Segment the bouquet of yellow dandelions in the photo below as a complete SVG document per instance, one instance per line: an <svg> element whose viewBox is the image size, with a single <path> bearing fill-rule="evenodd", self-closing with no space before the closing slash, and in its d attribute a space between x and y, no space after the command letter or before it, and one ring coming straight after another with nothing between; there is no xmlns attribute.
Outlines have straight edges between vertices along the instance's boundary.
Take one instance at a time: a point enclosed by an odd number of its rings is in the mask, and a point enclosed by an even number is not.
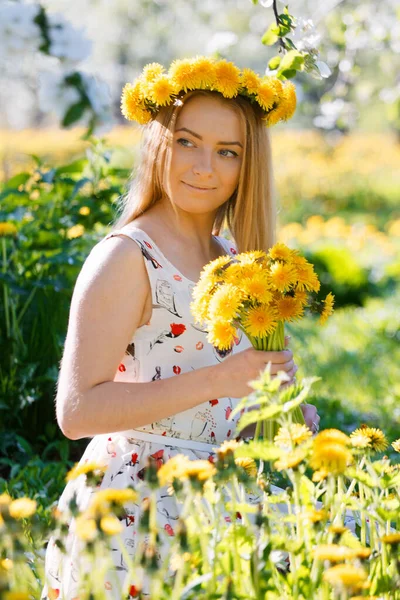
<svg viewBox="0 0 400 600"><path fill-rule="evenodd" d="M306 309L320 314L320 322L324 323L333 311L334 297L330 292L322 302L315 297L320 288L320 283L312 265L295 250L290 249L282 243L277 243L268 252L256 251L244 252L233 257L227 255L210 262L204 267L199 280L193 291L193 299L191 309L196 321L206 328L208 341L222 351L232 347L239 329L245 333L254 348L266 351L281 351L285 349L284 323L303 318ZM305 423L300 408L293 417L299 422Z"/></svg>

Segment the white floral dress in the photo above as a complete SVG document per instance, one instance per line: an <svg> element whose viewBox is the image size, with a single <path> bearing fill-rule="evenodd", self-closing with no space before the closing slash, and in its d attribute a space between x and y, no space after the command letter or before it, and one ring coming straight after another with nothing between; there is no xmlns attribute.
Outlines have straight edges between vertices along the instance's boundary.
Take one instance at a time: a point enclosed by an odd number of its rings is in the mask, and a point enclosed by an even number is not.
<svg viewBox="0 0 400 600"><path fill-rule="evenodd" d="M239 352L251 346L248 340L240 331L230 351L220 352L207 341L206 332L196 325L190 311L190 303L195 282L188 279L173 266L145 232L130 224L106 236L98 243L103 243L112 236L123 234L133 240L141 249L151 285L153 310L149 322L138 328L126 349L113 381L148 382L181 375L201 367L218 364L231 354ZM179 452L193 459L213 459L213 447L233 438L238 417L229 418L239 398L212 398L192 408L134 430L127 425L127 431L97 435L89 442L79 464L93 461L109 465L98 489L112 488L120 489L130 486L136 487L143 482L146 459L150 454L160 465ZM45 573L48 582L43 591L42 598L73 600L79 599L78 575L80 564L80 542L74 532L74 518L69 525L68 555L62 555L51 537L47 548ZM175 498L169 495L164 487L157 491L158 521L166 539L173 537L179 511ZM140 505L130 504L122 521L124 529L121 535L126 550L132 557L137 549L138 527ZM87 508L92 492L85 484L85 475L68 483L59 501L58 508L64 511L74 492L81 510ZM106 597L119 600L117 589L125 579L127 571L121 550L113 548L113 560L117 570L104 581ZM237 251L233 244L224 238L215 236L226 254L235 255ZM130 595L135 596L133 581ZM160 558L164 551L160 547Z"/></svg>

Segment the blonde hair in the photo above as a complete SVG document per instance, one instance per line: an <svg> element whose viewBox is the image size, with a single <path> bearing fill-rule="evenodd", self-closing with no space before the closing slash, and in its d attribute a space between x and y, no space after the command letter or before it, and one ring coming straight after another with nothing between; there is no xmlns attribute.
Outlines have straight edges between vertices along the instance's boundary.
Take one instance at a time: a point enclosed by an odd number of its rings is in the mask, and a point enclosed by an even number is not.
<svg viewBox="0 0 400 600"><path fill-rule="evenodd" d="M166 190L167 174L170 166L172 140L177 118L182 107L190 98L200 95L217 97L235 111L241 120L245 136L244 150L238 186L230 198L219 208L214 221L213 234L218 235L225 226L236 242L239 252L254 250L267 250L275 243L276 214L275 199L269 131L262 120L263 112L259 106L240 96L227 100L220 93L201 90L196 90L185 94L175 105L162 108L155 119L145 126L141 147L141 161L129 191L120 201L120 214L112 228L113 232L133 221L160 200L168 197Z"/></svg>

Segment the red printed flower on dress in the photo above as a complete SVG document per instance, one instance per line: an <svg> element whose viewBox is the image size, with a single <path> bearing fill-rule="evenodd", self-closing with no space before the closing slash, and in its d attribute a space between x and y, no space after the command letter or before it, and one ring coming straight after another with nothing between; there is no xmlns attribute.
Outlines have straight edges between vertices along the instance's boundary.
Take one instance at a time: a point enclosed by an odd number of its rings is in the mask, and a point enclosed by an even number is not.
<svg viewBox="0 0 400 600"><path fill-rule="evenodd" d="M154 341L150 343L150 352L156 344L162 344L165 340L167 338L175 339L182 335L186 330L186 326L182 323L170 323L170 330L164 330ZM181 346L177 346L177 348L184 348Z"/></svg>

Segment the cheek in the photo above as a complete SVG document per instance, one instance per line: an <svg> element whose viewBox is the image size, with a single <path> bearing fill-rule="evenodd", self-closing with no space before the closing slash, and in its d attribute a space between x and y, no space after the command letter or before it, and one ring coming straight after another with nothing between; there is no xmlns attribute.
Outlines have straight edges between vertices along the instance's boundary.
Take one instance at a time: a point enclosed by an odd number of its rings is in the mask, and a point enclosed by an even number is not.
<svg viewBox="0 0 400 600"><path fill-rule="evenodd" d="M241 165L241 161L232 161L232 164L227 165L224 169L224 180L225 184L230 186L234 188L238 185L240 175Z"/></svg>

